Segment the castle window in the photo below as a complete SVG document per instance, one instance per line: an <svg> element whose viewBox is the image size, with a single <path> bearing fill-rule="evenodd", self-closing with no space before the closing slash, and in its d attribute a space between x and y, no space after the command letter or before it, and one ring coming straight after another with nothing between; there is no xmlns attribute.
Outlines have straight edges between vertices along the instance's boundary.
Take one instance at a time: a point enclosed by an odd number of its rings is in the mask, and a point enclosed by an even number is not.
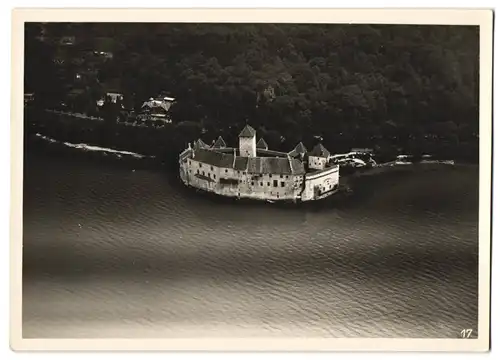
<svg viewBox="0 0 500 360"><path fill-rule="evenodd" d="M213 166L212 167L211 165L210 170L213 171Z"/></svg>
<svg viewBox="0 0 500 360"><path fill-rule="evenodd" d="M198 169L196 173L199 174L199 170Z"/></svg>
<svg viewBox="0 0 500 360"><path fill-rule="evenodd" d="M280 178L283 178L283 175L280 175Z"/></svg>
<svg viewBox="0 0 500 360"><path fill-rule="evenodd" d="M279 194L276 195L279 200Z"/></svg>
<svg viewBox="0 0 500 360"><path fill-rule="evenodd" d="M254 186L254 181L253 182L252 180L251 185Z"/></svg>
<svg viewBox="0 0 500 360"><path fill-rule="evenodd" d="M289 178L287 174L285 177L287 180Z"/></svg>
<svg viewBox="0 0 500 360"><path fill-rule="evenodd" d="M260 182L260 186L263 186L263 184L264 183Z"/></svg>
<svg viewBox="0 0 500 360"><path fill-rule="evenodd" d="M284 187L285 186L285 182L282 181L281 183L281 187Z"/></svg>
<svg viewBox="0 0 500 360"><path fill-rule="evenodd" d="M270 179L272 176L272 174L269 174Z"/></svg>
<svg viewBox="0 0 500 360"><path fill-rule="evenodd" d="M191 165L191 160L189 160L189 165Z"/></svg>
<svg viewBox="0 0 500 360"><path fill-rule="evenodd" d="M203 176L205 176L205 171L202 172Z"/></svg>
<svg viewBox="0 0 500 360"><path fill-rule="evenodd" d="M270 186L270 182L267 182L267 186Z"/></svg>
<svg viewBox="0 0 500 360"><path fill-rule="evenodd" d="M216 175L214 173L213 178L216 179Z"/></svg>
<svg viewBox="0 0 500 360"><path fill-rule="evenodd" d="M199 165L200 169L202 166L202 164L200 162Z"/></svg>
<svg viewBox="0 0 500 360"><path fill-rule="evenodd" d="M227 171L229 170L225 169L225 173L229 172Z"/></svg>
<svg viewBox="0 0 500 360"><path fill-rule="evenodd" d="M278 186L278 181L277 180L273 180L273 186L276 187Z"/></svg>

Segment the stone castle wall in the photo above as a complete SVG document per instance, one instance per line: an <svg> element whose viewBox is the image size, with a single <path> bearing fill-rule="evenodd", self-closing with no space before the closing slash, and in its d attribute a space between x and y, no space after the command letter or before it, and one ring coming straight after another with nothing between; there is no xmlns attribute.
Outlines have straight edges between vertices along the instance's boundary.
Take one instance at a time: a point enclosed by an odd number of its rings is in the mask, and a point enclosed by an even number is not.
<svg viewBox="0 0 500 360"><path fill-rule="evenodd" d="M310 173L305 175L305 185L303 193L301 195L301 200L306 201L317 200L326 197L330 195L338 189L339 181L339 167L335 166L316 173Z"/></svg>
<svg viewBox="0 0 500 360"><path fill-rule="evenodd" d="M309 156L308 161L308 165L310 169L314 169L321 170L325 169L327 161L327 158L314 156Z"/></svg>
<svg viewBox="0 0 500 360"><path fill-rule="evenodd" d="M294 200L309 201L318 199L328 196L337 189L339 180L338 167L328 168L324 170L304 175L251 174L244 171L238 171L231 168L223 168L209 165L187 158L180 158L180 176L184 184L223 196L275 201L284 200Z"/></svg>

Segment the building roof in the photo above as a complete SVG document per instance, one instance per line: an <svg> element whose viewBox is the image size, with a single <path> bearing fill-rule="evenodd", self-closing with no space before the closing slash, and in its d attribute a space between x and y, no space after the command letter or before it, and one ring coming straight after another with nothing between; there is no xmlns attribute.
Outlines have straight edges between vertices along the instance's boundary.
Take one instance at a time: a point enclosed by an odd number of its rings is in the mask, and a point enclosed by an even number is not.
<svg viewBox="0 0 500 360"><path fill-rule="evenodd" d="M213 146L215 148L222 148L226 147L226 143L225 142L221 136L219 136L215 142Z"/></svg>
<svg viewBox="0 0 500 360"><path fill-rule="evenodd" d="M266 150L268 149L268 145L263 138L260 138L256 145L257 148L266 149Z"/></svg>
<svg viewBox="0 0 500 360"><path fill-rule="evenodd" d="M299 142L295 148L293 149L296 150L299 154L303 154L307 153L307 149L302 142Z"/></svg>
<svg viewBox="0 0 500 360"><path fill-rule="evenodd" d="M200 139L199 139L194 143L194 147L196 150L200 149L209 148L209 146Z"/></svg>
<svg viewBox="0 0 500 360"><path fill-rule="evenodd" d="M286 157L251 157L235 156L231 154L217 151L217 149L204 148L200 146L199 142L195 142L194 160L210 165L225 168L232 168L238 171L246 171L251 174L266 174L289 175L300 175L305 173L304 167L301 161Z"/></svg>
<svg viewBox="0 0 500 360"><path fill-rule="evenodd" d="M281 157L249 157L248 160L248 165L247 169L248 173L255 174L275 174L284 175L303 174L305 171L302 163L296 159L292 159Z"/></svg>
<svg viewBox="0 0 500 360"><path fill-rule="evenodd" d="M297 159L291 159L290 163L291 165L292 173L295 174L304 174L305 172L304 164L300 161Z"/></svg>
<svg viewBox="0 0 500 360"><path fill-rule="evenodd" d="M170 108L172 104L175 99L170 97L158 97L156 98L151 98L147 101L145 101L141 107L142 108L146 107L153 108L163 108L167 112Z"/></svg>
<svg viewBox="0 0 500 360"><path fill-rule="evenodd" d="M287 153L279 151L272 150L266 149L261 149L257 148L257 154L261 154L267 156L272 156L277 157L275 156L282 157L286 157L287 155Z"/></svg>
<svg viewBox="0 0 500 360"><path fill-rule="evenodd" d="M295 157L299 155L303 155L307 153L307 149L306 148L303 144L302 142L299 142L295 148L287 154L290 155L288 156Z"/></svg>
<svg viewBox="0 0 500 360"><path fill-rule="evenodd" d="M256 131L251 126L247 124L244 128L239 135L239 137L253 137L256 135Z"/></svg>
<svg viewBox="0 0 500 360"><path fill-rule="evenodd" d="M108 92L106 94L107 97L111 97L110 98L112 102L117 102L118 98L123 99L123 94L120 93Z"/></svg>
<svg viewBox="0 0 500 360"><path fill-rule="evenodd" d="M236 158L234 164L234 169L240 171L246 171L248 163L248 157L236 156Z"/></svg>
<svg viewBox="0 0 500 360"><path fill-rule="evenodd" d="M311 156L322 157L326 157L330 156L330 152L320 143L318 143L309 154Z"/></svg>
<svg viewBox="0 0 500 360"><path fill-rule="evenodd" d="M193 160L194 160L210 165L220 167L228 168L232 168L234 160L234 155L226 154L209 149L199 148L194 153Z"/></svg>

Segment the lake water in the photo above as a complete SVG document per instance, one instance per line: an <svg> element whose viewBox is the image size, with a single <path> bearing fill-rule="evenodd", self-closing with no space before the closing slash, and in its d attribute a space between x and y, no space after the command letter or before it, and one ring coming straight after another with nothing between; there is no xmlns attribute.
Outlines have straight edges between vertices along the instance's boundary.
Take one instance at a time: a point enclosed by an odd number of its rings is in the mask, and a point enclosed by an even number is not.
<svg viewBox="0 0 500 360"><path fill-rule="evenodd" d="M27 160L25 170L24 211L23 336L29 338L237 336L390 337L458 337L462 328L477 328L478 238L478 166L457 166L387 177L384 181L368 180L363 195L351 203L319 209L310 208L278 207L271 204L233 204L221 203L186 190L161 171L138 170L82 160L35 155Z"/></svg>

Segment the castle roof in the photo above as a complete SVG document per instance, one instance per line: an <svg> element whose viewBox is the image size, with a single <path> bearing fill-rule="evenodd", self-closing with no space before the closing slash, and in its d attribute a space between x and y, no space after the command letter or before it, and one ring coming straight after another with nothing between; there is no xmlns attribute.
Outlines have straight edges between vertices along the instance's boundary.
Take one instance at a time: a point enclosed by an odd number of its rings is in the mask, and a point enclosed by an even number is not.
<svg viewBox="0 0 500 360"><path fill-rule="evenodd" d="M309 154L311 156L322 157L326 157L330 156L330 152L320 143L318 143Z"/></svg>
<svg viewBox="0 0 500 360"><path fill-rule="evenodd" d="M222 148L226 147L226 143L225 142L221 136L219 136L215 142L213 146L215 148Z"/></svg>
<svg viewBox="0 0 500 360"><path fill-rule="evenodd" d="M290 155L288 156L295 157L299 155L302 155L307 153L307 149L306 148L302 142L299 142L295 148L287 154Z"/></svg>
<svg viewBox="0 0 500 360"><path fill-rule="evenodd" d="M209 165L226 168L233 168L234 156L235 155L222 153L210 149L200 148L195 151L193 158L195 160Z"/></svg>
<svg viewBox="0 0 500 360"><path fill-rule="evenodd" d="M304 164L300 161L297 159L291 159L290 163L293 175L294 174L304 174L305 172Z"/></svg>
<svg viewBox="0 0 500 360"><path fill-rule="evenodd" d="M198 139L194 144L194 149L197 150L205 148L209 148L209 146L200 139Z"/></svg>
<svg viewBox="0 0 500 360"><path fill-rule="evenodd" d="M299 153L307 153L307 149L306 148L302 142L299 142L295 148L294 150L295 150Z"/></svg>
<svg viewBox="0 0 500 360"><path fill-rule="evenodd" d="M251 126L247 124L244 128L239 135L239 137L253 137L256 135L256 131Z"/></svg>
<svg viewBox="0 0 500 360"><path fill-rule="evenodd" d="M275 174L284 175L303 174L305 171L302 163L295 159L290 159L282 157L250 157L248 161L248 165L247 169L248 173L255 174Z"/></svg>
<svg viewBox="0 0 500 360"><path fill-rule="evenodd" d="M232 168L238 171L246 171L251 174L266 174L289 175L297 175L304 174L305 170L303 164L299 160L286 157L251 157L235 156L232 154L221 152L216 149L201 148L201 147L194 151L193 161L194 160L210 165L225 168Z"/></svg>
<svg viewBox="0 0 500 360"><path fill-rule="evenodd" d="M236 156L236 158L234 164L234 169L240 171L244 171L247 169L248 163L248 157Z"/></svg>
<svg viewBox="0 0 500 360"><path fill-rule="evenodd" d="M260 138L256 145L256 147L262 149L266 149L266 150L268 149L268 145L263 138Z"/></svg>

